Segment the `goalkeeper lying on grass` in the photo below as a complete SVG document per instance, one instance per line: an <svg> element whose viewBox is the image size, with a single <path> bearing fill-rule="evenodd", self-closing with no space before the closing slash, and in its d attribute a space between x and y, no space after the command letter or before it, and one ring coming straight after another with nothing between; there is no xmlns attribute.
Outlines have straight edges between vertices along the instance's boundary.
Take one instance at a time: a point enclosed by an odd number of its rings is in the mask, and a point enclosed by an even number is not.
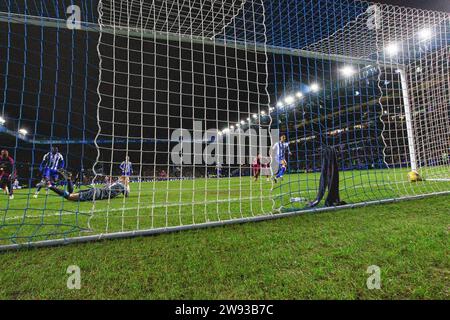
<svg viewBox="0 0 450 320"><path fill-rule="evenodd" d="M81 201L79 202L90 201L105 200L114 198L122 194L127 198L129 194L129 178L125 176L121 176L118 181L112 184L105 186L101 188L92 188L80 191L75 193L71 177L71 173L67 172L61 168L58 172L66 179L67 183L67 191L63 190L51 185L50 184L49 189L61 196L70 201Z"/></svg>

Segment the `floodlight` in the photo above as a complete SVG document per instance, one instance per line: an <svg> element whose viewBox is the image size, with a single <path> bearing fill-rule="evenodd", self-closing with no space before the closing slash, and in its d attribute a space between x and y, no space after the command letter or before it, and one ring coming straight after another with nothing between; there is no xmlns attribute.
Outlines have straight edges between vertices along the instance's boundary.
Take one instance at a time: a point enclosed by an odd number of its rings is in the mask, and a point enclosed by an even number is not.
<svg viewBox="0 0 450 320"><path fill-rule="evenodd" d="M419 29L418 36L420 40L428 40L432 38L433 37L433 33L431 29L429 28L424 28L420 30Z"/></svg>
<svg viewBox="0 0 450 320"><path fill-rule="evenodd" d="M356 71L355 70L352 66L345 66L339 71L341 72L343 76L348 77L350 77L355 74Z"/></svg>
<svg viewBox="0 0 450 320"><path fill-rule="evenodd" d="M320 88L318 84L316 83L314 83L310 85L310 88L312 92L318 92Z"/></svg>
<svg viewBox="0 0 450 320"><path fill-rule="evenodd" d="M394 43L390 43L385 49L386 54L390 56L393 56L399 53L400 49L398 45L399 44Z"/></svg>
<svg viewBox="0 0 450 320"><path fill-rule="evenodd" d="M287 104L292 104L294 101L295 100L293 96L289 96L285 98L284 102Z"/></svg>

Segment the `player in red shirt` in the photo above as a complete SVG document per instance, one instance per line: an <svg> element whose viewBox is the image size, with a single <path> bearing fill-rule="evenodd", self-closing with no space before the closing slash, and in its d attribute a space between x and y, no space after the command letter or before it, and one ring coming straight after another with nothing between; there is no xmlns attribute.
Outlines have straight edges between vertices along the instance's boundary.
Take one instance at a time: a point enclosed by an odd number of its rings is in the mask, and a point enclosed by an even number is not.
<svg viewBox="0 0 450 320"><path fill-rule="evenodd" d="M167 172L166 174L165 170L162 170L159 175L159 179L162 180L167 180Z"/></svg>
<svg viewBox="0 0 450 320"><path fill-rule="evenodd" d="M252 164L253 176L255 182L257 181L260 175L261 169L261 154L258 154L256 158L254 159Z"/></svg>
<svg viewBox="0 0 450 320"><path fill-rule="evenodd" d="M13 158L9 156L9 152L6 150L2 150L0 154L0 184L1 188L5 191L5 193L9 194L9 198L12 199L14 198L13 193L12 182L14 179L14 162Z"/></svg>

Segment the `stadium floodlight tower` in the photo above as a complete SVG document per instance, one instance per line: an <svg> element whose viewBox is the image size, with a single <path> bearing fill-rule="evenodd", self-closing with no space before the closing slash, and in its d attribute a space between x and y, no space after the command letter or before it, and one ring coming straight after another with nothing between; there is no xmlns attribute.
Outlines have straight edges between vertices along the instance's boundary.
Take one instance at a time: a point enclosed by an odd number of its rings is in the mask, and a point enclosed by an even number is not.
<svg viewBox="0 0 450 320"><path fill-rule="evenodd" d="M450 192L450 82L450 14L351 0L166 0L142 1L114 0L79 0L79 7L60 1L0 1L0 97L0 114L8 116L8 128L28 128L25 135L0 125L2 140L17 164L19 182L32 187L39 182L42 174L37 172L43 152L37 145L58 146L72 175L62 172L61 176L72 187L72 177L83 191L83 184L106 185L95 189L102 196L84 202L48 201L44 197L30 200L34 188L20 190L14 200L0 201L0 249L50 245L153 234L275 218L313 211L331 210ZM323 151L334 149L342 182L339 190L346 205L309 207L305 201L317 198ZM125 184L130 180L130 197L104 198L115 181ZM132 164L134 177L118 169L124 159ZM282 179L271 180L269 176L281 168L287 172ZM412 184L407 178L410 171L418 172ZM287 152L275 156L274 149ZM115 183L115 191L124 189Z"/></svg>

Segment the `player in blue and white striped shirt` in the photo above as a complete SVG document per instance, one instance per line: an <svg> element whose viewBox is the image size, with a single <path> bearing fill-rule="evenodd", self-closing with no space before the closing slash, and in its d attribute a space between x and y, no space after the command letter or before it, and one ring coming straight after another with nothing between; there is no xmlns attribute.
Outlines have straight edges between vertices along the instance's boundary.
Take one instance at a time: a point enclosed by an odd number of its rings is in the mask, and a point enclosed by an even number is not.
<svg viewBox="0 0 450 320"><path fill-rule="evenodd" d="M37 184L37 188L34 196L36 199L39 193L42 188L56 183L59 177L58 170L64 168L65 165L64 158L59 151L57 147L52 147L50 152L45 154L39 168L42 175L42 179L40 183Z"/></svg>
<svg viewBox="0 0 450 320"><path fill-rule="evenodd" d="M133 174L133 171L132 164L130 161L130 160L129 156L127 156L125 161L122 162L119 167L120 167L121 173L122 171L122 176L129 177Z"/></svg>
<svg viewBox="0 0 450 320"><path fill-rule="evenodd" d="M277 182L277 179L282 178L287 169L286 152L290 155L292 154L290 150L289 144L290 143L286 142L286 137L287 136L283 135L280 137L280 141L275 144L272 148L273 154L275 161L278 165L278 171L274 178L274 182Z"/></svg>

